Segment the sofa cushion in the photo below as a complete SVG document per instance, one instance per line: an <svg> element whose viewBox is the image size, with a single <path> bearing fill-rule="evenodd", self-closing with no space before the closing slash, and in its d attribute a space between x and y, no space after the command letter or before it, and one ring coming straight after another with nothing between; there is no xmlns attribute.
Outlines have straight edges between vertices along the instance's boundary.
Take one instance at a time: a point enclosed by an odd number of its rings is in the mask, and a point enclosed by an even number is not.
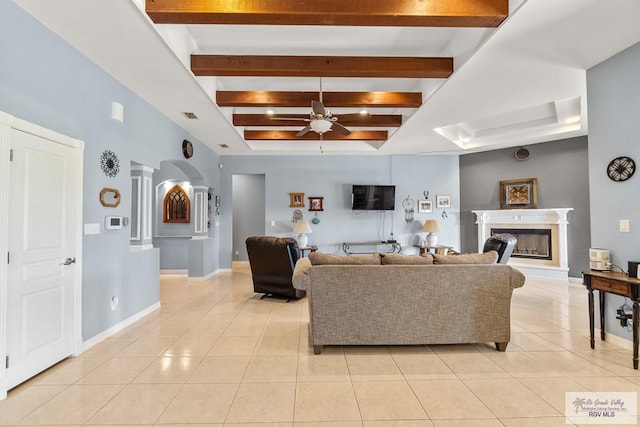
<svg viewBox="0 0 640 427"><path fill-rule="evenodd" d="M426 253L422 255L406 255L398 254L389 253L385 254L381 254L381 263L384 265L416 265L433 264L433 257L431 253Z"/></svg>
<svg viewBox="0 0 640 427"><path fill-rule="evenodd" d="M373 256L341 256L317 252L311 252L308 257L312 265L380 265L381 263L379 254L373 254Z"/></svg>
<svg viewBox="0 0 640 427"><path fill-rule="evenodd" d="M462 254L458 255L451 255L445 256L437 254L433 254L434 260L434 264L496 264L498 257L498 253L495 251L489 251L485 253Z"/></svg>

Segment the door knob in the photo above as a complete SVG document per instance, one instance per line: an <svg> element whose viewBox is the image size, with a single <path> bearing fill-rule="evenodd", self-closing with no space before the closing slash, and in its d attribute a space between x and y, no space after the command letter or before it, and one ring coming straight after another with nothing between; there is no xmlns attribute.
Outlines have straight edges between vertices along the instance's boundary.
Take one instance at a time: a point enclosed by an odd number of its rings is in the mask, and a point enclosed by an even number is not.
<svg viewBox="0 0 640 427"><path fill-rule="evenodd" d="M70 265L76 262L76 258L75 257L73 258L66 258L66 260L60 265Z"/></svg>

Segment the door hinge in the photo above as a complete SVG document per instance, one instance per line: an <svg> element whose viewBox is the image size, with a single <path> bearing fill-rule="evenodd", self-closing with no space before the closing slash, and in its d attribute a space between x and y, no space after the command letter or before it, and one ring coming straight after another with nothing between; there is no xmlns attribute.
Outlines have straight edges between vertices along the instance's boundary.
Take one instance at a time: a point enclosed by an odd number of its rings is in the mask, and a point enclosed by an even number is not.
<svg viewBox="0 0 640 427"><path fill-rule="evenodd" d="M8 369L9 367L9 356L7 355L5 359L5 368Z"/></svg>
<svg viewBox="0 0 640 427"><path fill-rule="evenodd" d="M7 255L7 264L10 264L10 252L8 252Z"/></svg>
<svg viewBox="0 0 640 427"><path fill-rule="evenodd" d="M10 149L9 161L12 162L13 160L13 149Z"/></svg>

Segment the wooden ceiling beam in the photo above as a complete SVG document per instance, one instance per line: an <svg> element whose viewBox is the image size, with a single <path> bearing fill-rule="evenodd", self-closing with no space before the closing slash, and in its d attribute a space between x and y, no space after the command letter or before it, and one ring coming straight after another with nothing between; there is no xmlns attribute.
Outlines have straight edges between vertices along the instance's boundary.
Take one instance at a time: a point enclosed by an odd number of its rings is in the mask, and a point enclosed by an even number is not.
<svg viewBox="0 0 640 427"><path fill-rule="evenodd" d="M296 140L320 140L320 135L312 131L300 137L296 136L297 131L253 130L244 130L244 139L248 141L263 140L293 141ZM352 131L350 135L343 135L329 131L323 135L323 140L327 141L332 140L352 140L375 141L386 141L388 137L388 131Z"/></svg>
<svg viewBox="0 0 640 427"><path fill-rule="evenodd" d="M335 108L343 107L348 108L419 108L422 103L422 92L323 92L322 97L323 103L326 107ZM221 107L311 107L311 101L320 99L319 92L258 91L257 91L216 91L216 103Z"/></svg>
<svg viewBox="0 0 640 427"><path fill-rule="evenodd" d="M324 0L320 1L298 0L238 0L216 1L188 0L146 0L146 13L156 24L213 24L270 25L303 25L433 27L486 27L495 28L508 17L509 5L508 0L457 0L435 1L413 0Z"/></svg>
<svg viewBox="0 0 640 427"><path fill-rule="evenodd" d="M251 127L254 126L272 126L276 127L295 126L303 127L309 123L302 119L309 119L309 114L233 114L233 124L237 126ZM400 127L402 124L402 115L355 115L351 114L346 116L338 114L332 115L337 118L339 123L347 127ZM282 118L296 118L300 119L299 121L291 120L276 120Z"/></svg>
<svg viewBox="0 0 640 427"><path fill-rule="evenodd" d="M282 56L260 55L191 55L191 69L195 76L256 76L279 77L347 77L370 78L448 78L453 72L453 58L398 57L346 56Z"/></svg>

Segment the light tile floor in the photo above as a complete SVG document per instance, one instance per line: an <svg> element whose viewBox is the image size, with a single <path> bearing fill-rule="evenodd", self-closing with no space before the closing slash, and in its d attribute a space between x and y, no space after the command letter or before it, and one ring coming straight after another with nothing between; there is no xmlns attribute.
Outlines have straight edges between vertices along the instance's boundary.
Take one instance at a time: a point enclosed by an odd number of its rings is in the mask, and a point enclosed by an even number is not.
<svg viewBox="0 0 640 427"><path fill-rule="evenodd" d="M594 351L588 347L587 291L580 285L530 280L514 293L512 305L512 339L506 353L496 352L492 344L394 347L326 347L321 355L314 356L308 342L308 304L306 299L288 303L279 299L263 299L253 293L248 266L238 266L233 273L224 273L204 282L189 281L183 276L162 276L161 283L162 308L78 356L62 362L11 391L7 400L0 402L0 425L39 426L131 426L209 426L329 427L508 426L564 426L565 391L640 391L640 372L632 370L631 351L599 340ZM457 326L453 315L451 327Z"/></svg>

